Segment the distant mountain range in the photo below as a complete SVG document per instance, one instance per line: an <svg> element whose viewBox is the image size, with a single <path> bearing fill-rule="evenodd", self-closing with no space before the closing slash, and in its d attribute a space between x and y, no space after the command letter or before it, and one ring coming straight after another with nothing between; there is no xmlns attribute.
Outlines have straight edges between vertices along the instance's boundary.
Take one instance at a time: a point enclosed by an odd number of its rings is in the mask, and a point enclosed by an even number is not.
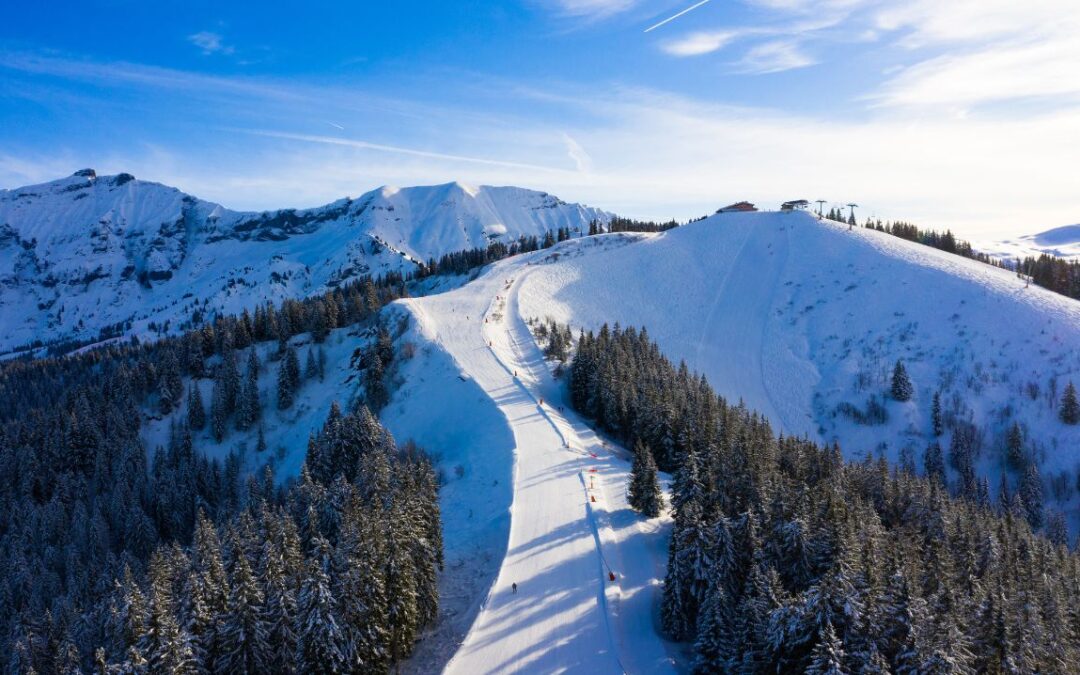
<svg viewBox="0 0 1080 675"><path fill-rule="evenodd" d="M562 227L584 231L592 219L609 220L612 214L582 205L566 203L550 194L514 187L466 186L459 183L409 188L384 187L312 209L240 213L157 183L138 180L128 173L100 177L90 168L59 180L0 192L0 312L5 317L0 352L8 352L36 341L91 340L102 334L144 334L167 323L174 327L190 319L195 310L207 317L216 311L237 312L263 302L310 295L363 275L415 270L417 263L446 253L544 233Z"/></svg>
<svg viewBox="0 0 1080 675"><path fill-rule="evenodd" d="M981 250L995 257L1008 259L1023 258L1029 256L1038 256L1043 253L1069 259L1080 258L1080 223L1055 228L1039 233L996 242L980 242L977 247Z"/></svg>

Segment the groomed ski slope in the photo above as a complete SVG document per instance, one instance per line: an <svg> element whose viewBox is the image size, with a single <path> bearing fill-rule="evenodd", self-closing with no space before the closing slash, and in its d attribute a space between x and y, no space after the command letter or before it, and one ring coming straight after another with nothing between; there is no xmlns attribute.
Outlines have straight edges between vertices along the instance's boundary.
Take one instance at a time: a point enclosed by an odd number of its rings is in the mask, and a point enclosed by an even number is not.
<svg viewBox="0 0 1080 675"><path fill-rule="evenodd" d="M666 519L644 520L630 510L624 493L630 465L623 451L607 444L561 404L559 387L517 308L517 291L543 252L498 264L474 282L447 294L403 302L415 319L420 333L450 355L465 379L478 385L491 399L512 430L513 446L485 459L494 465L511 456L513 490L506 555L471 627L446 669L446 673L653 673L674 672L674 662L656 631L655 617L666 556ZM495 488L492 494L458 494L461 503L444 503L444 511L497 507L501 491ZM447 526L448 549L456 537Z"/></svg>

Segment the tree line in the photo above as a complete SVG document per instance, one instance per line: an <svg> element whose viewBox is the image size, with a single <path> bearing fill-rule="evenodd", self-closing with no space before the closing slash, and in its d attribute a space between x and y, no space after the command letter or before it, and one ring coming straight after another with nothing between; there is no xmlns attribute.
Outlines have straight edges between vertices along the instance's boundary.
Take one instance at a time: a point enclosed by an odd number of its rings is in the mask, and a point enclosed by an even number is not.
<svg viewBox="0 0 1080 675"><path fill-rule="evenodd" d="M614 216L605 224L595 219L589 222L588 236L600 234L606 232L610 233L621 232L661 232L678 227L678 223L674 220L661 223L637 220L618 216Z"/></svg>
<svg viewBox="0 0 1080 675"><path fill-rule="evenodd" d="M865 224L866 228L883 232L994 266L1009 269L1039 286L1073 299L1080 299L1080 261L1069 260L1045 253L1035 256L1029 256L1011 261L1005 261L975 250L969 241L958 239L949 229L943 232L920 228L915 225L901 221L891 223L868 219ZM830 211L826 218L843 222L848 222L841 214Z"/></svg>
<svg viewBox="0 0 1080 675"><path fill-rule="evenodd" d="M1058 293L1074 299L1080 299L1080 261L1074 260L1068 260L1044 253L1037 257L1029 256L1016 261L1016 269L1019 273L1031 278L1033 283Z"/></svg>
<svg viewBox="0 0 1080 675"><path fill-rule="evenodd" d="M583 333L570 372L571 405L636 450L630 489L633 502L648 506L657 492L645 454L675 473L672 498L674 520L661 611L663 628L672 638L693 643L696 673L887 673L1065 672L1080 655L1080 559L1069 549L1063 519L1040 536L1032 527L1028 499L1005 488L994 503L985 487L975 499L951 495L943 483L944 461L928 450L924 475L903 467L890 467L884 459L844 462L838 448L775 434L765 418L716 394L703 377L671 364L642 330L603 327L597 334ZM896 392L906 392L901 367Z"/></svg>

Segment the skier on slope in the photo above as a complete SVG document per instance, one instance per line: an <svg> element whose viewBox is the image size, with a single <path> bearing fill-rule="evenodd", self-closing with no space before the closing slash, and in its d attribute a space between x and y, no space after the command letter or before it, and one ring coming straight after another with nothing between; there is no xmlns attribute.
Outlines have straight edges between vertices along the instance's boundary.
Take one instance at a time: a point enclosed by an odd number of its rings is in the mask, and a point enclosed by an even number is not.
<svg viewBox="0 0 1080 675"><path fill-rule="evenodd" d="M516 594L517 590L517 585L515 581L513 584L512 582L512 593L515 594Z"/></svg>

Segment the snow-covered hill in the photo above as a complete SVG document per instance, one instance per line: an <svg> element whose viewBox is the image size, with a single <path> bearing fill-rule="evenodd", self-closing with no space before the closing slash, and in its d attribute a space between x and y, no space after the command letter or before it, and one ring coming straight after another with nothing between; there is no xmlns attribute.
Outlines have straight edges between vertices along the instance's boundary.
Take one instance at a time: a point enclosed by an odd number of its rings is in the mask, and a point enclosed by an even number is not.
<svg viewBox="0 0 1080 675"><path fill-rule="evenodd" d="M1036 234L1023 236L998 242L980 243L978 249L996 257L1007 260L1013 260L1030 256L1037 257L1043 253L1069 259L1080 259L1080 223L1055 228Z"/></svg>
<svg viewBox="0 0 1080 675"><path fill-rule="evenodd" d="M995 480L1003 465L1003 432L1015 419L1025 429L1026 445L1047 476L1067 471L1062 501L1048 489L1047 506L1074 512L1080 429L1058 421L1055 406L1067 380L1080 381L1080 303L1024 283L1006 271L870 230L819 221L804 213L723 214L658 235L628 233L572 239L552 248L500 261L478 278L446 292L402 301L385 310L400 348L392 400L381 416L399 440L413 439L432 452L441 474L447 567L441 579L441 621L421 642L407 672L437 672L456 651L450 671L513 672L578 664L592 672L657 672L671 669L673 657L652 626L667 533L664 520L645 522L625 506L626 455L594 435L570 409L523 320L549 316L577 327L597 328L606 321L645 326L667 354L703 372L720 392L766 414L781 431L839 442L850 457L879 452L895 460L908 453L921 468L923 450L931 438L930 401L940 391L948 425L939 441L947 452L955 429L969 421L977 427L978 470ZM358 391L355 351L371 337L353 329L338 329L326 340L327 380L304 385L293 409L263 416L279 477L298 473L307 433L320 424L332 400L351 401ZM903 359L916 387L913 401L902 403L883 398L895 360ZM199 441L218 455L254 446L254 432L233 432L222 445ZM856 423L852 411L864 410L873 396L889 411L886 423ZM263 398L272 400L273 371L266 368ZM159 438L168 433L168 419L150 427ZM263 459L247 450L248 470Z"/></svg>
<svg viewBox="0 0 1080 675"><path fill-rule="evenodd" d="M459 184L405 188L382 187L354 199L346 198L318 208L254 213L236 212L160 184L137 180L129 174L99 177L89 168L57 181L0 192L0 313L4 318L0 353L35 341L86 340L119 326L127 335L151 332L150 324L177 328L198 311L205 317L216 311L236 312L264 301L311 295L360 275L413 270L416 262L450 252L547 232L560 227L583 229L592 218L606 220L610 215L590 207L565 203L549 194L511 187L470 187Z"/></svg>
<svg viewBox="0 0 1080 675"><path fill-rule="evenodd" d="M553 252L550 264L536 266L521 283L521 313L593 329L608 321L646 327L667 354L703 372L721 393L764 413L784 432L839 443L850 456L881 452L896 460L906 449L921 469L923 450L931 439L930 411L933 394L939 391L947 422L972 421L977 428L982 468L994 479L1003 462L1004 432L1015 420L1022 425L1029 450L1043 461L1043 471L1068 471L1073 480L1080 461L1080 427L1065 426L1057 417L1057 405L1068 380L1080 384L1080 303L1023 282L1009 272L871 230L822 221L804 213L721 214L599 255L575 256L576 241ZM904 404L884 398L896 360L903 359L917 389L913 400ZM871 425L854 421L873 396L887 408L888 422ZM951 431L938 439L948 454Z"/></svg>

